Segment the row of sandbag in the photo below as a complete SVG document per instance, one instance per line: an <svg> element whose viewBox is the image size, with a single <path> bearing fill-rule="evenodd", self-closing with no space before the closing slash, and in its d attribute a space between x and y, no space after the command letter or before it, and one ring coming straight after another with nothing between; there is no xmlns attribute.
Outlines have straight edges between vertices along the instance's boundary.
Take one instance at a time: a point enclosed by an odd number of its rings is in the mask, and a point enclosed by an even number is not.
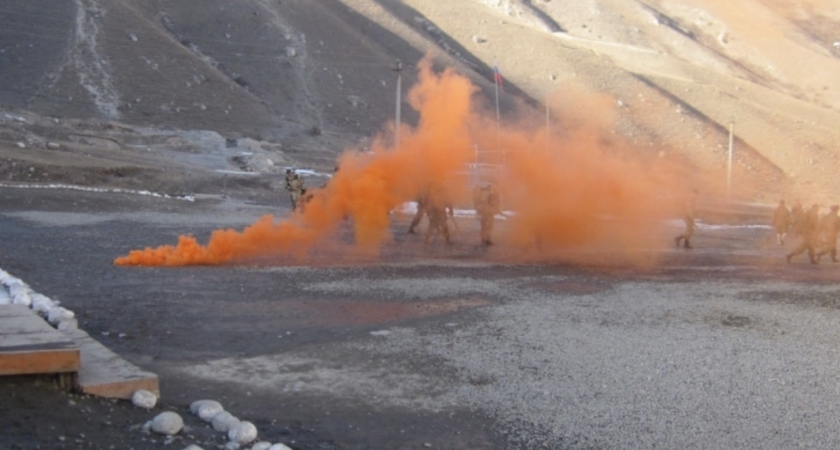
<svg viewBox="0 0 840 450"><path fill-rule="evenodd" d="M0 305L21 305L29 307L35 312L46 319L50 324L60 330L77 328L77 322L73 312L59 305L60 302L52 299L31 289L29 285L20 279L10 274L2 269L0 269L0 283L4 287L0 289Z"/></svg>

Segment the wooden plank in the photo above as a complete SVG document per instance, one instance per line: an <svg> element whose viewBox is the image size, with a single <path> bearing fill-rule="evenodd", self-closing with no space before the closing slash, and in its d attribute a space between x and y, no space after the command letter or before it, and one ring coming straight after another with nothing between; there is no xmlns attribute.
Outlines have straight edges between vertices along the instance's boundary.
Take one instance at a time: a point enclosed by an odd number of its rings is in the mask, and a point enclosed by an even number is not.
<svg viewBox="0 0 840 450"><path fill-rule="evenodd" d="M16 353L0 353L0 375L11 375L56 373L75 372L79 370L80 364L80 352L78 348L67 350L48 351L50 350Z"/></svg>
<svg viewBox="0 0 840 450"><path fill-rule="evenodd" d="M52 327L42 318L26 306L18 305L3 305L0 309L0 375L7 375L74 372L78 370L81 362L79 346Z"/></svg>
<svg viewBox="0 0 840 450"><path fill-rule="evenodd" d="M33 334L47 334L58 331L50 325L43 319L39 316L31 316L0 317L0 340L10 335ZM62 336L63 339L67 339Z"/></svg>
<svg viewBox="0 0 840 450"><path fill-rule="evenodd" d="M35 314L29 307L22 305L0 305L0 318L5 317L14 317L27 316Z"/></svg>
<svg viewBox="0 0 840 450"><path fill-rule="evenodd" d="M74 329L62 331L79 346L81 353L81 366L78 373L78 383L81 390L86 393L103 397L114 398L130 399L134 392L140 389L144 389L159 395L159 381L157 375L143 370L113 352L81 330Z"/></svg>

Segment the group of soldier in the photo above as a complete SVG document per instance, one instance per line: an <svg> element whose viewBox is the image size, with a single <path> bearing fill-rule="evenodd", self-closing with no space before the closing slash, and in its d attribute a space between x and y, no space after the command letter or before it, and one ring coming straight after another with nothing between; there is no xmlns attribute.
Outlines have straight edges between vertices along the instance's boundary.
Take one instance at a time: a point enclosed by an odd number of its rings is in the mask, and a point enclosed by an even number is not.
<svg viewBox="0 0 840 450"><path fill-rule="evenodd" d="M788 235L799 239L797 244L786 256L787 262L791 262L792 258L807 252L811 264L818 264L822 256L830 255L832 262L840 262L837 257L837 238L840 231L840 206L832 205L827 213L820 215L820 205L814 204L806 211L798 199L789 210L783 198L774 210L772 225L777 243L783 246ZM428 218L428 225L423 241L428 244L437 236L442 236L447 244L451 244L450 219L457 232L452 201L445 188L433 185L423 190L416 200L417 209L408 229L408 234L415 234L417 228L424 216ZM499 193L493 182L484 182L475 186L472 193L474 207L480 223L480 241L482 245L488 246L493 244L492 237L495 216L502 213ZM290 199L293 210L302 210L306 202L307 191L302 177L293 169L286 169L285 188L290 194ZM690 242L695 230L695 208L697 191L693 190L686 201L683 220L685 224L685 231L675 238L676 245L689 249L693 248Z"/></svg>
<svg viewBox="0 0 840 450"><path fill-rule="evenodd" d="M425 233L424 242L428 244L432 239L438 235L442 236L447 244L451 244L451 236L448 223L450 219L457 232L457 223L454 217L454 210L451 199L444 189L437 187L431 187L421 192L416 200L417 210L408 229L408 234L416 234L415 229L420 223L424 216L428 217L429 224ZM493 182L486 182L473 187L473 199L474 207L480 223L480 236L481 244L487 246L492 245L492 234L495 215L502 213L499 194Z"/></svg>
<svg viewBox="0 0 840 450"><path fill-rule="evenodd" d="M417 210L408 229L408 234L416 234L415 230L422 220L424 216L428 218L428 225L423 242L428 243L437 236L442 236L447 244L451 244L451 235L449 225L450 219L457 232L452 201L446 189L440 186L432 185L423 190L416 200ZM482 244L487 246L492 245L492 234L495 215L502 213L498 191L492 182L485 182L473 187L473 202L480 224L480 239ZM285 189L289 191L292 210L302 212L309 196L303 178L293 169L287 169L285 179ZM340 168L335 167L336 173Z"/></svg>
<svg viewBox="0 0 840 450"><path fill-rule="evenodd" d="M805 210L798 199L789 210L784 200L780 201L774 212L773 219L773 225L778 245L784 245L785 239L789 234L799 238L799 242L786 256L787 262L791 262L792 258L807 252L811 264L818 264L822 256L830 254L832 262L840 262L837 258L837 239L840 228L840 217L838 213L840 206L832 205L827 213L820 215L820 207L817 203Z"/></svg>

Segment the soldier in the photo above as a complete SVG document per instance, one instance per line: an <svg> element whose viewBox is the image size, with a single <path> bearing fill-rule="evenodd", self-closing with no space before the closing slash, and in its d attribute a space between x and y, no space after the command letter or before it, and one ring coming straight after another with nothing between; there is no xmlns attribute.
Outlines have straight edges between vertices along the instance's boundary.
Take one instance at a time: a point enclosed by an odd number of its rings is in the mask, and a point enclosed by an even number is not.
<svg viewBox="0 0 840 450"><path fill-rule="evenodd" d="M784 245L784 240L788 231L788 226L789 228L791 218L790 212L787 208L783 199L779 203L778 207L775 209L773 219L773 226L776 233L777 241L778 245Z"/></svg>
<svg viewBox="0 0 840 450"><path fill-rule="evenodd" d="M293 178L295 173L294 169L286 169L285 176L285 182L284 186L286 190L291 190L290 187L290 183Z"/></svg>
<svg viewBox="0 0 840 450"><path fill-rule="evenodd" d="M829 254L831 255L832 262L840 262L837 258L837 237L840 230L840 218L838 214L839 205L832 205L829 212L820 220L820 231L822 234L822 247L816 256L818 262L822 255Z"/></svg>
<svg viewBox="0 0 840 450"><path fill-rule="evenodd" d="M416 200L417 210L412 220L409 228L407 233L411 234L415 234L414 229L418 226L426 212L426 206L428 193L425 191L420 194Z"/></svg>
<svg viewBox="0 0 840 450"><path fill-rule="evenodd" d="M813 204L798 223L797 227L794 231L799 235L801 240L798 246L786 256L786 260L789 264L792 258L806 251L807 250L811 264L819 264L815 257L815 245L816 247L819 231L819 205Z"/></svg>
<svg viewBox="0 0 840 450"><path fill-rule="evenodd" d="M442 190L436 190L429 193L426 199L424 208L429 220L429 225L426 232L424 241L427 245L434 234L441 234L444 238L447 244L451 244L450 235L448 224L448 217L454 219L454 211L446 193Z"/></svg>
<svg viewBox="0 0 840 450"><path fill-rule="evenodd" d="M491 239L494 222L494 217L497 213L501 212L499 194L492 183L488 183L481 186L476 186L473 191L473 198L476 211L480 221L480 236L482 245L492 245L492 239Z"/></svg>
<svg viewBox="0 0 840 450"><path fill-rule="evenodd" d="M304 182L300 175L294 172L292 177L288 184L287 188L290 192L290 198L292 206L293 211L297 210L299 201L301 197L305 192Z"/></svg>
<svg viewBox="0 0 840 450"><path fill-rule="evenodd" d="M685 229L684 233L676 237L675 240L676 246L679 247L682 240L684 240L684 249L690 249L694 248L690 245L690 240L693 235L696 228L695 218L696 200L698 191L696 189L691 192L691 194L687 200L685 206L683 220L685 225Z"/></svg>

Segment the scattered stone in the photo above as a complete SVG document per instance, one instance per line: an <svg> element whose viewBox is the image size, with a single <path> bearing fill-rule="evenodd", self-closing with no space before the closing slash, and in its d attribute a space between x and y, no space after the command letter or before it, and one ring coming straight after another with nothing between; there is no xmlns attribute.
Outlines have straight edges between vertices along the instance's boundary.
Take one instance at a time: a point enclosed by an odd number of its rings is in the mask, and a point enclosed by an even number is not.
<svg viewBox="0 0 840 450"><path fill-rule="evenodd" d="M25 143L21 142L17 142L16 144L18 148L25 149L26 147Z"/></svg>
<svg viewBox="0 0 840 450"><path fill-rule="evenodd" d="M59 306L51 308L47 314L47 320L51 325L57 326L61 321L73 319L76 315L71 311Z"/></svg>
<svg viewBox="0 0 840 450"><path fill-rule="evenodd" d="M137 42L138 40L137 36L133 34L128 34L128 38L132 41Z"/></svg>
<svg viewBox="0 0 840 450"><path fill-rule="evenodd" d="M253 423L246 421L241 421L230 429L228 432L228 437L231 442L235 442L241 444L246 444L256 439L257 435L257 429Z"/></svg>
<svg viewBox="0 0 840 450"><path fill-rule="evenodd" d="M273 445L267 450L292 450L291 448L281 443L278 443Z"/></svg>
<svg viewBox="0 0 840 450"><path fill-rule="evenodd" d="M142 389L135 391L131 398L132 403L136 406L142 408L149 409L153 408L156 404L157 400L157 396L153 393L147 390Z"/></svg>
<svg viewBox="0 0 840 450"><path fill-rule="evenodd" d="M477 35L473 35L472 39L474 43L479 44L485 43L486 41L485 39Z"/></svg>
<svg viewBox="0 0 840 450"><path fill-rule="evenodd" d="M381 330L377 331L371 331L370 334L374 336L387 336L391 334L391 332L387 330Z"/></svg>
<svg viewBox="0 0 840 450"><path fill-rule="evenodd" d="M174 435L181 431L184 425L183 420L177 413L167 411L156 416L151 422L151 430L159 434L168 435Z"/></svg>
<svg viewBox="0 0 840 450"><path fill-rule="evenodd" d="M250 450L269 450L272 446L273 445L269 442L262 441L256 443L252 445Z"/></svg>
<svg viewBox="0 0 840 450"><path fill-rule="evenodd" d="M60 149L60 144L59 144L55 142L48 142L46 145L48 149L52 150L56 150Z"/></svg>
<svg viewBox="0 0 840 450"><path fill-rule="evenodd" d="M286 47L286 56L289 57L295 57L296 55L296 49L293 47Z"/></svg>
<svg viewBox="0 0 840 450"><path fill-rule="evenodd" d="M78 321L75 317L71 319L67 319L59 321L56 327L59 331L73 330L78 329Z"/></svg>
<svg viewBox="0 0 840 450"><path fill-rule="evenodd" d="M192 444L182 450L204 450L203 448L197 445L193 444Z"/></svg>
<svg viewBox="0 0 840 450"><path fill-rule="evenodd" d="M200 400L192 403L190 408L192 412L206 422L210 422L218 414L225 410L219 402L212 400Z"/></svg>
<svg viewBox="0 0 840 450"><path fill-rule="evenodd" d="M225 410L217 414L212 418L211 423L213 427L216 431L223 432L228 432L231 428L240 423L240 420Z"/></svg>
<svg viewBox="0 0 840 450"><path fill-rule="evenodd" d="M32 302L31 296L32 292L28 287L22 284L16 284L9 288L9 292L11 297L11 304L16 305L23 305L29 307L31 306Z"/></svg>

